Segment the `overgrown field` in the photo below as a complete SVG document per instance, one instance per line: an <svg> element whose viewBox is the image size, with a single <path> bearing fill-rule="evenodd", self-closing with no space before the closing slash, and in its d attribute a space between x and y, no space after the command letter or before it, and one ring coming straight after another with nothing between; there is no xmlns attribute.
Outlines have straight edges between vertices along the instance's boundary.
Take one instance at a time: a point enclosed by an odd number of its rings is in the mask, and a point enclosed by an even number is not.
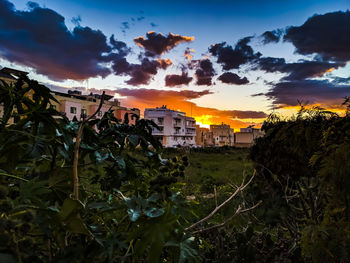
<svg viewBox="0 0 350 263"><path fill-rule="evenodd" d="M189 165L185 170L184 182L186 182L186 187L189 192L196 193L213 193L215 185L216 187L240 184L244 175L251 175L253 172L253 164L249 159L249 149L219 147L217 148L195 149L164 149L164 156L171 158L175 156L184 155L188 158Z"/></svg>

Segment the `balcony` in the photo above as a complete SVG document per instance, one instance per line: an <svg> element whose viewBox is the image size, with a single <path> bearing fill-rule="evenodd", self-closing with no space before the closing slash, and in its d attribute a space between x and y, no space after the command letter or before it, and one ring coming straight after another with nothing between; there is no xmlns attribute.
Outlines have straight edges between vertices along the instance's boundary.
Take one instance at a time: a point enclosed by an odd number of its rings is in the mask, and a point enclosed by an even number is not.
<svg viewBox="0 0 350 263"><path fill-rule="evenodd" d="M187 122L186 125L186 127L192 128L196 128L196 126L195 122Z"/></svg>

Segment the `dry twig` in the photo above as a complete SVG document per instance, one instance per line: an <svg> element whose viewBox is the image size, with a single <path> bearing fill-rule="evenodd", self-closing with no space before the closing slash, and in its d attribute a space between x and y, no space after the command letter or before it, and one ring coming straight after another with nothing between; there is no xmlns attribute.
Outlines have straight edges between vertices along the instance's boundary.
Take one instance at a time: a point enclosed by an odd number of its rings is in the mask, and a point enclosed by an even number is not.
<svg viewBox="0 0 350 263"><path fill-rule="evenodd" d="M231 196L218 206L216 206L214 210L207 216L198 221L185 229L186 231L191 229L204 222L211 218L214 214L229 202L238 194L244 190L251 182L255 176L256 172L255 170L254 173L247 183L246 184L244 179L242 182L242 183ZM249 211L247 210L241 210L240 207L239 207L236 212L234 215L234 216L238 214L237 213L238 210L238 213L242 213L242 211ZM261 202L256 205L256 206L261 203ZM255 208L254 205L253 208Z"/></svg>
<svg viewBox="0 0 350 263"><path fill-rule="evenodd" d="M186 228L185 229L185 230L189 230L196 227L197 226L206 221L216 214L221 208L229 202L237 195L243 191L252 181L255 176L256 172L255 170L254 173L247 183L246 184L244 178L243 181L240 186L238 186L235 192L228 198L218 206L217 204L215 208L209 215L208 215L195 223ZM228 223L234 217L238 215L249 211L254 209L259 206L262 202L261 199L259 202L248 208L244 209L243 210L241 205L239 205L235 213L230 217L220 224L206 228L201 229L193 232L193 234L202 232L216 228L221 227Z"/></svg>

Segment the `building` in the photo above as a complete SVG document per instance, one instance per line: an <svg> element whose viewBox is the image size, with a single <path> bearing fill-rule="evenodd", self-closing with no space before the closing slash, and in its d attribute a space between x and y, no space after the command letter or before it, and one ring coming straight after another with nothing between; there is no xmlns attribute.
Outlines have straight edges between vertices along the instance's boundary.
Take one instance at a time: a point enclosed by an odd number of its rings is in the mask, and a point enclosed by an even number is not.
<svg viewBox="0 0 350 263"><path fill-rule="evenodd" d="M73 90L74 91L68 90L68 93L56 92L58 91L52 91L52 94L58 103L52 101L52 107L56 109L59 112L63 114L71 121L74 117L78 120L81 120L90 116L95 113L100 103L101 95L95 94L83 95L81 91ZM100 110L95 117L100 118L104 115L103 114L109 110L109 108L118 108L119 104L118 100L109 101L114 97L109 95L105 95L105 99L103 104Z"/></svg>
<svg viewBox="0 0 350 263"><path fill-rule="evenodd" d="M89 95L83 95L81 91L73 90L74 91L69 90L68 93L64 93L55 91L51 91L53 95L58 102L59 103L53 102L52 107L63 114L66 115L69 120L72 120L75 116L79 121L90 116L95 113L99 106L102 96L103 95L90 93ZM110 109L114 111L114 115L121 123L125 121L124 120L125 113L128 113L129 124L135 124L136 119L132 117L132 113L133 114L140 116L140 110L135 108L131 109L120 106L120 102L116 99L113 99L113 96L109 95L105 95L104 102L101 108L97 114L95 118L100 118Z"/></svg>
<svg viewBox="0 0 350 263"><path fill-rule="evenodd" d="M212 133L213 134L214 146L233 146L234 142L234 130L228 125L223 123L219 125L210 125L210 130Z"/></svg>
<svg viewBox="0 0 350 263"><path fill-rule="evenodd" d="M214 146L214 143L213 132L211 131L207 128L201 127L198 125L196 125L196 144L199 146L203 147L207 147Z"/></svg>
<svg viewBox="0 0 350 263"><path fill-rule="evenodd" d="M140 116L140 110L136 108L131 108L131 109L121 106L119 106L117 110L114 113L115 117L122 123L123 123L125 118L125 114L128 114L128 118L129 124L134 125L135 125L136 119L134 116L135 115Z"/></svg>
<svg viewBox="0 0 350 263"><path fill-rule="evenodd" d="M192 147L196 145L196 128L195 119L191 117L185 116L187 115L183 112L168 109L164 104L162 107L152 108L146 108L144 114L144 118L149 120L153 120L159 127L159 129L154 128L152 134L159 139L164 147L170 147L187 146Z"/></svg>
<svg viewBox="0 0 350 263"><path fill-rule="evenodd" d="M66 93L55 91L51 91L52 95L58 102L51 102L54 109L63 114L71 121L74 117L78 120L81 120L90 116L96 112L103 95L90 93L89 95L84 95L81 91L75 90L68 90L68 93ZM140 110L135 108L131 109L121 106L119 101L110 95L105 95L103 104L96 116L96 118L101 118L109 109L113 110L116 118L120 120L120 122L124 122L124 117L127 112L128 114L129 124L135 124L136 119L132 116L135 115L140 116ZM26 75L29 73L5 67L0 70L0 79L8 83L14 82L22 75ZM3 106L0 104L0 117L2 116ZM9 125L15 121L11 119Z"/></svg>
<svg viewBox="0 0 350 263"><path fill-rule="evenodd" d="M257 138L264 136L264 131L263 133L260 129L254 128L253 129L254 125L251 125L246 128L242 128L241 127L240 132L237 132L233 135L235 135L234 142L234 146L239 147L249 147L253 145L254 144L254 140Z"/></svg>

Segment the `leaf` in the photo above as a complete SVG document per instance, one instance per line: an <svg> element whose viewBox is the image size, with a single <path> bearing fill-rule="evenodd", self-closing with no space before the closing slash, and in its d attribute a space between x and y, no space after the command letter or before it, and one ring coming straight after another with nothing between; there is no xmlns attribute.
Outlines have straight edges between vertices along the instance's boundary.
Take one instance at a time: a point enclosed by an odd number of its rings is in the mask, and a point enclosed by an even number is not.
<svg viewBox="0 0 350 263"><path fill-rule="evenodd" d="M141 212L140 208L138 207L134 208L135 209L131 208L127 210L127 211L131 221L135 222L140 216Z"/></svg>
<svg viewBox="0 0 350 263"><path fill-rule="evenodd" d="M75 215L83 208L83 204L80 201L71 199L72 198L69 198L65 199L63 204L61 208L60 216L62 220L67 220L70 216Z"/></svg>
<svg viewBox="0 0 350 263"><path fill-rule="evenodd" d="M118 156L116 158L117 163L119 167L119 168L124 169L126 168L126 164L123 158L124 157Z"/></svg>
<svg viewBox="0 0 350 263"><path fill-rule="evenodd" d="M137 135L130 135L127 137L129 142L135 147L139 144L140 137Z"/></svg>
<svg viewBox="0 0 350 263"><path fill-rule="evenodd" d="M191 246L195 239L194 237L190 237L180 243L179 248L180 246L180 252L179 263L190 262L195 262L196 258L198 257L198 253L197 250L193 249L192 246Z"/></svg>
<svg viewBox="0 0 350 263"><path fill-rule="evenodd" d="M39 181L39 179L37 178L35 178L31 180L30 181L21 183L20 186L20 194L21 198L26 199L34 200L39 200L40 196L47 194L51 192L52 191L45 186L47 182L43 181Z"/></svg>
<svg viewBox="0 0 350 263"><path fill-rule="evenodd" d="M143 210L145 211L143 212L149 217L153 218L158 217L164 214L164 212L165 212L163 208L158 209L154 207L151 208Z"/></svg>
<svg viewBox="0 0 350 263"><path fill-rule="evenodd" d="M70 219L69 218L68 226L71 232L73 233L80 234L91 235L91 233L83 222L81 218L75 217Z"/></svg>

